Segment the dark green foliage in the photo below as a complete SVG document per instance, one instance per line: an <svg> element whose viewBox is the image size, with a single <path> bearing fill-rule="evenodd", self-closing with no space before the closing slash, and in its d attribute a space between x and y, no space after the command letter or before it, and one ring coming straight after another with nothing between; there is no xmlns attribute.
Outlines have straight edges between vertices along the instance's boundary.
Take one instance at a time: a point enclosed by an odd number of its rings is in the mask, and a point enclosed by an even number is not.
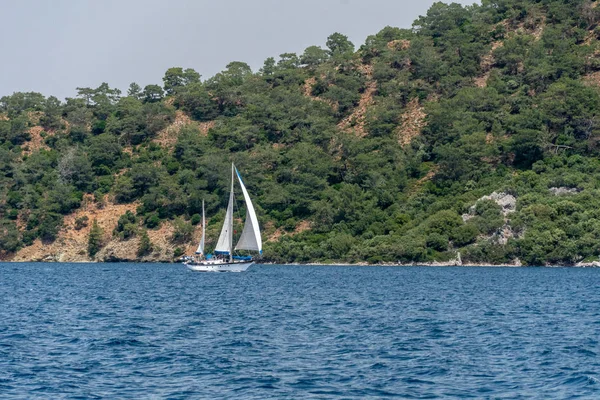
<svg viewBox="0 0 600 400"><path fill-rule="evenodd" d="M0 250L8 252L14 252L18 250L21 245L21 242L19 236L19 232L17 228L15 223L11 221L0 220Z"/></svg>
<svg viewBox="0 0 600 400"><path fill-rule="evenodd" d="M76 218L75 222L75 226L74 226L76 230L80 230L83 228L88 226L88 223L89 219L87 216L84 216Z"/></svg>
<svg viewBox="0 0 600 400"><path fill-rule="evenodd" d="M102 230L98 224L96 219L94 219L93 223L88 236L88 255L93 258L100 249L102 245L102 237L103 233Z"/></svg>
<svg viewBox="0 0 600 400"><path fill-rule="evenodd" d="M145 222L146 227L150 228L150 229L158 227L160 224L160 218L155 214L151 214L146 217Z"/></svg>
<svg viewBox="0 0 600 400"><path fill-rule="evenodd" d="M153 248L152 244L146 231L144 230L143 229L141 236L140 234L140 239L137 251L137 256L140 257L150 254Z"/></svg>
<svg viewBox="0 0 600 400"><path fill-rule="evenodd" d="M179 67L168 68L163 78L164 88L168 96L174 94L181 88L188 85L198 83L200 80L200 74L193 70L189 68L184 70L183 68Z"/></svg>
<svg viewBox="0 0 600 400"><path fill-rule="evenodd" d="M125 214L121 215L118 221L117 226L112 234L122 239L128 239L136 235L138 230L137 223L137 217L131 211L127 211Z"/></svg>
<svg viewBox="0 0 600 400"><path fill-rule="evenodd" d="M448 249L448 237L438 233L434 233L428 234L426 242L426 246L437 251L444 251Z"/></svg>
<svg viewBox="0 0 600 400"><path fill-rule="evenodd" d="M159 101L163 98L164 94L164 92L162 88L158 85L146 85L142 93L142 100L147 103L151 103Z"/></svg>
<svg viewBox="0 0 600 400"><path fill-rule="evenodd" d="M328 59L329 55L327 51L317 46L311 46L306 48L303 54L300 58L300 62L310 68L314 68L325 62Z"/></svg>
<svg viewBox="0 0 600 400"><path fill-rule="evenodd" d="M335 57L351 54L354 50L354 45L349 41L347 36L336 32L331 35L327 38L326 45L329 50L329 55Z"/></svg>
<svg viewBox="0 0 600 400"><path fill-rule="evenodd" d="M200 214L194 214L191 219L190 221L193 226L194 224L194 226L201 222L201 218Z"/></svg>
<svg viewBox="0 0 600 400"><path fill-rule="evenodd" d="M107 134L103 134L91 139L89 150L89 158L97 174L102 175L106 169L106 171L110 172L110 168L114 167L121 157L121 147L115 137Z"/></svg>
<svg viewBox="0 0 600 400"><path fill-rule="evenodd" d="M175 259L180 257L184 254L184 250L179 247L178 247L174 249L173 258L175 258Z"/></svg>
<svg viewBox="0 0 600 400"><path fill-rule="evenodd" d="M461 247L465 246L474 242L478 235L479 231L477 227L472 224L466 224L455 229L452 235L453 244L457 247Z"/></svg>
<svg viewBox="0 0 600 400"><path fill-rule="evenodd" d="M192 237L193 231L194 233L194 228L191 223L186 221L181 218L176 218L174 222L173 221L174 230L173 234L170 240L175 243L182 243L190 241Z"/></svg>

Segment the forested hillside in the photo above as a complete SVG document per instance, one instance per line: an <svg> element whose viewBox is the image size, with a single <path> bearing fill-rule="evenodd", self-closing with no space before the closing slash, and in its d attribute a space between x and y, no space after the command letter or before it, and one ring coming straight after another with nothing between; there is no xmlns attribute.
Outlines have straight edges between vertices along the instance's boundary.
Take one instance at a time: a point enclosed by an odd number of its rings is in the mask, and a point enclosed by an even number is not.
<svg viewBox="0 0 600 400"><path fill-rule="evenodd" d="M322 48L312 45L301 54L287 53L268 59L257 73L243 62L233 62L212 78L204 79L194 69L170 68L160 84L141 87L133 82L126 94L103 83L99 88L77 88L78 96L63 101L36 93L18 93L0 98L0 258L7 260L47 259L62 260L168 260L190 250L198 237L202 198L206 200L208 247L214 246L224 215L232 160L236 164L254 198L265 241L264 258L280 262L424 262L457 260L474 263L570 264L600 259L600 91L600 6L589 0L483 0L481 7L437 3L409 29L386 27L357 48L343 34L333 33Z"/></svg>

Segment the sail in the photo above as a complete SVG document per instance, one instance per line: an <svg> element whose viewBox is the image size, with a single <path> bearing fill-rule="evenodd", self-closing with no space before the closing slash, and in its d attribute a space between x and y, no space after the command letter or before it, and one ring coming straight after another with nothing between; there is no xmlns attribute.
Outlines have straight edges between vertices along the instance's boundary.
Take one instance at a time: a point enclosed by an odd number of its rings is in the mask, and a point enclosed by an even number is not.
<svg viewBox="0 0 600 400"><path fill-rule="evenodd" d="M202 234L200 242L198 247L196 251L196 254L204 255L205 239L205 232L206 228L205 219L204 200L202 202Z"/></svg>
<svg viewBox="0 0 600 400"><path fill-rule="evenodd" d="M240 238L235 248L237 250L252 250L262 252L262 241L258 222L254 208L245 186L237 169L235 171L241 186L247 210L245 224Z"/></svg>
<svg viewBox="0 0 600 400"><path fill-rule="evenodd" d="M233 233L233 210L234 204L233 181L233 170L232 172L232 184L231 188L229 201L225 218L223 226L215 249L215 253L227 254L232 255Z"/></svg>

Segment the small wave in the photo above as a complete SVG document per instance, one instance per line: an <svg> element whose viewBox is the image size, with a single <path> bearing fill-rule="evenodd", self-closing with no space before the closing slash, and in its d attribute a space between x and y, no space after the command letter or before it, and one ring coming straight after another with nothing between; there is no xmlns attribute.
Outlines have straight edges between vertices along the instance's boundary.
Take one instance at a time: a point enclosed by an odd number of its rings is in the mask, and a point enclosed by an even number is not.
<svg viewBox="0 0 600 400"><path fill-rule="evenodd" d="M292 386L296 388L303 389L310 389L315 387L318 382L319 381L315 379L301 378L296 381L290 384Z"/></svg>
<svg viewBox="0 0 600 400"><path fill-rule="evenodd" d="M377 370L381 369L385 369L389 367L385 364L379 362L372 365L371 365L370 369Z"/></svg>
<svg viewBox="0 0 600 400"><path fill-rule="evenodd" d="M595 385L599 383L599 379L593 376L586 374L579 374L570 377L563 382L564 385L573 386L582 386Z"/></svg>
<svg viewBox="0 0 600 400"><path fill-rule="evenodd" d="M592 357L596 357L597 353L587 348L585 348L581 346L566 346L564 349L569 352L573 352L584 356Z"/></svg>
<svg viewBox="0 0 600 400"><path fill-rule="evenodd" d="M12 339L28 339L29 337L29 336L24 334L18 333L14 333L2 337L1 339L3 340ZM12 346L13 345L7 344L8 346Z"/></svg>
<svg viewBox="0 0 600 400"><path fill-rule="evenodd" d="M429 385L435 385L435 382L427 380L420 379L418 378L408 377L401 380L405 383L410 384Z"/></svg>
<svg viewBox="0 0 600 400"><path fill-rule="evenodd" d="M224 345L224 347L252 347L254 346L252 342L236 340L237 341L233 341Z"/></svg>
<svg viewBox="0 0 600 400"><path fill-rule="evenodd" d="M112 347L142 347L151 346L148 344L143 342L136 339L114 338L112 338L101 344L101 346Z"/></svg>

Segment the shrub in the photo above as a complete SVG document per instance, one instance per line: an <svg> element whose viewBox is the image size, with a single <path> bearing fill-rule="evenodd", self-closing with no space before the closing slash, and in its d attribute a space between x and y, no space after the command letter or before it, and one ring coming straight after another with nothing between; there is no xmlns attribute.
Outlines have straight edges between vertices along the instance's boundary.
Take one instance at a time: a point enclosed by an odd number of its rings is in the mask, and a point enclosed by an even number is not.
<svg viewBox="0 0 600 400"><path fill-rule="evenodd" d="M427 247L431 248L437 251L446 251L448 248L448 237L440 234L438 233L432 233L428 235L426 242Z"/></svg>
<svg viewBox="0 0 600 400"><path fill-rule="evenodd" d="M191 224L195 226L196 225L201 222L201 216L198 214L194 214L191 219Z"/></svg>
<svg viewBox="0 0 600 400"><path fill-rule="evenodd" d="M174 249L173 257L176 258L181 257L184 253L184 251L179 247L178 247Z"/></svg>
<svg viewBox="0 0 600 400"><path fill-rule="evenodd" d="M151 252L153 247L149 237L146 231L144 230L140 236L140 240L137 251L137 255L138 257L142 257L150 253Z"/></svg>
<svg viewBox="0 0 600 400"><path fill-rule="evenodd" d="M453 233L452 238L453 242L456 247L460 247L465 246L474 242L478 235L478 231L477 227L472 224L466 224L455 229Z"/></svg>
<svg viewBox="0 0 600 400"><path fill-rule="evenodd" d="M187 222L181 218L176 218L173 224L174 226L174 231L172 236L171 241L175 243L183 243L191 240L194 229L191 223Z"/></svg>
<svg viewBox="0 0 600 400"><path fill-rule="evenodd" d="M158 227L160 225L161 221L157 214L151 214L146 217L145 222L146 227L150 228L150 229Z"/></svg>
<svg viewBox="0 0 600 400"><path fill-rule="evenodd" d="M92 259L100 249L102 244L102 237L103 233L101 228L98 224L95 218L88 237L88 254Z"/></svg>
<svg viewBox="0 0 600 400"><path fill-rule="evenodd" d="M79 230L83 228L88 226L88 220L89 220L88 216L84 216L76 218L74 228L77 230Z"/></svg>

